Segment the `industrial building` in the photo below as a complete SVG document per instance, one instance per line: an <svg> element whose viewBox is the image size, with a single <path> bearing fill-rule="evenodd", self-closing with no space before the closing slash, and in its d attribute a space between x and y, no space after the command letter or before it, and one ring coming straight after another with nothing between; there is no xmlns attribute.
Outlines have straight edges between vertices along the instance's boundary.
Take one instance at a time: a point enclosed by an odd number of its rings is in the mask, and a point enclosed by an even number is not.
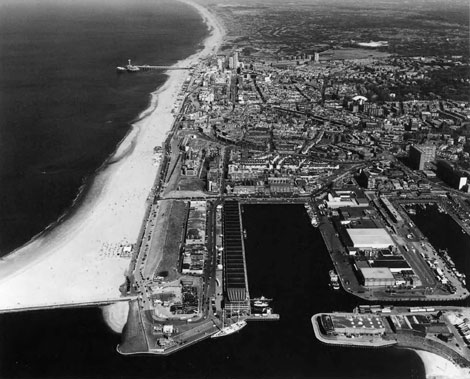
<svg viewBox="0 0 470 379"><path fill-rule="evenodd" d="M323 314L321 317L321 323L327 335L358 335L362 336L367 335L375 335L377 336L385 334L385 326L382 317L374 315L365 315L346 313L336 313L332 314Z"/></svg>
<svg viewBox="0 0 470 379"><path fill-rule="evenodd" d="M397 210L395 208L391 202L384 196L380 196L380 200L384 206L387 211L389 215L395 223L404 223L404 220Z"/></svg>
<svg viewBox="0 0 470 379"><path fill-rule="evenodd" d="M355 228L351 229L346 229L348 235L351 240L352 246L355 249L387 249L395 245L392 239L386 230L382 228Z"/></svg>
<svg viewBox="0 0 470 379"><path fill-rule="evenodd" d="M362 280L365 287L379 287L394 286L396 285L396 281L394 276L390 269L386 267L362 267L364 268L359 268L359 272Z"/></svg>
<svg viewBox="0 0 470 379"><path fill-rule="evenodd" d="M328 199L326 202L327 208L336 209L342 207L369 207L369 202L365 196L362 191L346 190L337 190L328 194Z"/></svg>

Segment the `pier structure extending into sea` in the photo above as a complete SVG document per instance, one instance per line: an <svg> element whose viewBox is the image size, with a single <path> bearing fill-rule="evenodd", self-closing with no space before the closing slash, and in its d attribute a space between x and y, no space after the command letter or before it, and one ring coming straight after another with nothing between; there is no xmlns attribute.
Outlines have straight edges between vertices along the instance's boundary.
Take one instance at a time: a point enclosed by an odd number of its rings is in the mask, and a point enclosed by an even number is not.
<svg viewBox="0 0 470 379"><path fill-rule="evenodd" d="M246 264L244 244L242 230L242 223L240 205L238 201L225 201L223 211L223 216L224 266L223 270L224 274L224 289L225 313L230 314L248 315L251 313Z"/></svg>
<svg viewBox="0 0 470 379"><path fill-rule="evenodd" d="M169 66L159 65L134 65L134 67L136 67L141 70L157 70L161 69L168 70L189 70L193 68L191 67Z"/></svg>

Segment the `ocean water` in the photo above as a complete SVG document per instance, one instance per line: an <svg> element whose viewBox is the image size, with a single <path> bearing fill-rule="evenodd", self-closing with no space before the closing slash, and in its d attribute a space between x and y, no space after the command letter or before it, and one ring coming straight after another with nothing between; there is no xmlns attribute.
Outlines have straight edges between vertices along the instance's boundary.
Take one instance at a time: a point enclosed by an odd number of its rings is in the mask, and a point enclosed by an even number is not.
<svg viewBox="0 0 470 379"><path fill-rule="evenodd" d="M176 1L164 0L61 1L1 0L0 5L0 257L23 244L56 220L69 209L83 184L115 149L130 128L130 123L149 105L149 94L164 83L166 76L163 71L117 74L114 67L126 64L128 57L137 64L169 65L196 52L207 33L207 29L198 13L191 7Z"/></svg>
<svg viewBox="0 0 470 379"><path fill-rule="evenodd" d="M330 289L328 272L332 265L319 231L311 226L303 205L252 205L244 207L243 220L247 231L246 250L250 295L272 297L274 310L282 316L279 322L251 322L239 333L223 338L204 341L168 357L142 356L122 357L115 350L121 336L112 332L104 323L101 311L97 308L42 311L0 315L0 377L7 378L231 378L357 378L420 379L425 377L423 363L413 351L401 349L366 349L333 347L321 344L314 336L310 319L314 313L340 310L349 311L362 302L341 290L337 291Z"/></svg>

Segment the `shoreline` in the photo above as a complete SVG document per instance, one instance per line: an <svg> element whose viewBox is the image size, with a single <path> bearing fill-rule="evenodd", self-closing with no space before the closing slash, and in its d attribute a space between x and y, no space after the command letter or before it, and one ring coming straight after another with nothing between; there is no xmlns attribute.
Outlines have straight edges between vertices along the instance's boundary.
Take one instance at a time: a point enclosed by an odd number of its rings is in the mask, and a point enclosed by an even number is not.
<svg viewBox="0 0 470 379"><path fill-rule="evenodd" d="M26 244L0 259L0 309L14 311L22 308L48 306L63 304L81 304L88 302L122 300L119 287L123 282L131 258L120 257L118 249L124 245L136 242L147 205L146 201L159 167L153 164L153 148L163 143L174 122L173 108L177 96L189 73L185 70L166 71L167 80L151 94L149 106L139 114L137 120L117 146L115 150L85 183L73 203L81 203L72 207L54 223L50 225ZM174 65L194 65L207 56L215 53L222 42L224 33L215 17L204 7L186 0L180 0L196 9L207 26L209 35L202 41L203 47L188 57L177 61Z"/></svg>
<svg viewBox="0 0 470 379"><path fill-rule="evenodd" d="M427 379L437 378L442 379L458 379L468 377L470 377L470 368L463 368L458 366L452 362L436 354L421 350L409 349L416 353L422 361L425 369L425 374Z"/></svg>

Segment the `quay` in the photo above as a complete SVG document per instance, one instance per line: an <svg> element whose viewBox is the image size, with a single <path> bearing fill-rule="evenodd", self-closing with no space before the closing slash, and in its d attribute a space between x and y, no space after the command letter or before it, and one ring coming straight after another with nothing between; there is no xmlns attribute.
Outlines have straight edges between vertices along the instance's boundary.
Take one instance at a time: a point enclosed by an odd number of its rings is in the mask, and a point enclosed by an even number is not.
<svg viewBox="0 0 470 379"><path fill-rule="evenodd" d="M357 329L357 324L362 326L367 318L361 316L344 313L333 313L331 314L315 314L311 319L315 336L320 342L331 345L359 347L378 348L389 347L397 344L397 340L385 338L385 326L380 316L374 316L373 322L368 320L371 324L364 328Z"/></svg>
<svg viewBox="0 0 470 379"><path fill-rule="evenodd" d="M314 314L311 319L315 337L322 343L339 346L367 348L388 348L393 346L427 351L443 357L462 367L470 367L470 353L468 349L470 345L467 331L469 327L467 323L468 318L468 308L460 307L446 307L442 306L430 308L408 307L380 307L376 309L371 306L362 306L371 308L369 312L360 312L356 310L352 313L339 312Z"/></svg>
<svg viewBox="0 0 470 379"><path fill-rule="evenodd" d="M359 218L361 222L373 226L376 231L382 232L384 239L375 240L361 234L361 241L354 237L354 226L343 224L339 217L326 214L320 217L319 229L343 288L347 292L368 301L385 301L389 302L414 301L450 302L464 300L470 295L461 276L447 264L414 224L406 211L406 206L413 204L435 204L445 210L442 197L411 198L385 197L376 197L366 192L369 197L369 204L362 207L368 211L368 215L360 214L353 209L339 206L337 212L344 213L348 219ZM360 257L361 250L363 255L370 254L367 260ZM447 209L451 218L453 212Z"/></svg>

